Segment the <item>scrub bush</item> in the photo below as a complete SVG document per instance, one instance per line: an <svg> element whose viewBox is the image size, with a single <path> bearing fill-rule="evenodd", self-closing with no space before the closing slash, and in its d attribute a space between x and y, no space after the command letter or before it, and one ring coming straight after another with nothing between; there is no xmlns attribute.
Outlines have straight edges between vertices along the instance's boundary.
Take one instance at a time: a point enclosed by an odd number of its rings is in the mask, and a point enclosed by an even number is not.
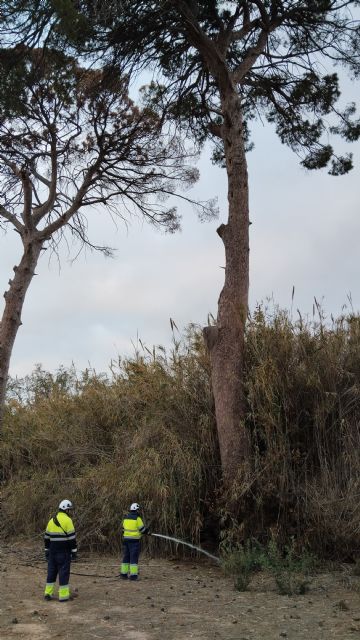
<svg viewBox="0 0 360 640"><path fill-rule="evenodd" d="M246 591L251 581L252 576L254 573L263 569L264 561L264 550L255 540L247 540L244 545L238 544L233 547L229 547L225 544L221 545L221 565L225 575L234 576L234 586L237 591Z"/></svg>
<svg viewBox="0 0 360 640"><path fill-rule="evenodd" d="M283 595L305 594L309 590L310 580L309 575L316 565L314 557L305 550L297 551L293 540L281 550L275 540L271 539L266 547L261 545L255 540L249 540L243 545L237 545L233 548L222 547L222 560L221 564L225 574L234 576L234 586L237 591L246 591L252 579L253 574L259 571L266 571L273 576L279 593Z"/></svg>

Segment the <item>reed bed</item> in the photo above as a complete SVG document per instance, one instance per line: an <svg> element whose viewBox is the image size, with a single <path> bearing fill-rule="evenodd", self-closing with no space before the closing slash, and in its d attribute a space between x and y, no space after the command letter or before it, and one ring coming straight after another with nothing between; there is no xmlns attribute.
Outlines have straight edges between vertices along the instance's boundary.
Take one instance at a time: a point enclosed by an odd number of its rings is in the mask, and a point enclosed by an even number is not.
<svg viewBox="0 0 360 640"><path fill-rule="evenodd" d="M244 376L247 402L246 425L252 441L252 455L246 475L227 494L223 492L208 360L199 328L191 326L167 353L163 348L136 351L133 357L113 362L107 375L88 370L80 374L60 368L54 375L37 367L30 377L10 381L4 429L0 442L1 515L0 534L5 537L39 535L60 499L67 497L75 500L76 520L83 549L116 549L120 543L119 529L122 516L132 501L141 502L153 530L214 548L220 543L228 547L253 537L263 542L274 538L280 546L290 539L324 557L355 558L360 550L360 318L354 313L326 323L321 313L318 321L291 318L289 312L259 306L247 322ZM159 552L153 540L149 550Z"/></svg>

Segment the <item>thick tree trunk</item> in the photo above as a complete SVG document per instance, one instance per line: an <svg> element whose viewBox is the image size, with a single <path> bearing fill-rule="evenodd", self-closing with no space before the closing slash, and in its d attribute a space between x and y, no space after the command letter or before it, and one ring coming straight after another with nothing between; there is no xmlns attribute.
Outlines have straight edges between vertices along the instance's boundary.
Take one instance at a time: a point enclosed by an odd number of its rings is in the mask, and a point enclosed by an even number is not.
<svg viewBox="0 0 360 640"><path fill-rule="evenodd" d="M33 238L31 240L25 239L23 243L24 245L24 251L20 264L14 268L14 276L13 280L9 280L9 289L4 294L5 302L5 306L2 318L0 324L0 427L2 423L9 366L12 351L17 332L21 323L21 314L26 293L34 274L42 246L41 241Z"/></svg>
<svg viewBox="0 0 360 640"><path fill-rule="evenodd" d="M213 391L222 468L225 482L228 486L236 475L243 463L249 460L249 438L244 425L244 401L242 376L244 355L244 336L248 307L249 273L249 222L248 179L240 99L235 90L222 98L222 108L224 116L222 131L228 179L228 191L229 215L227 224L219 227L218 232L224 244L225 250L225 283L219 298L217 321L216 327L206 327L203 332L210 353Z"/></svg>

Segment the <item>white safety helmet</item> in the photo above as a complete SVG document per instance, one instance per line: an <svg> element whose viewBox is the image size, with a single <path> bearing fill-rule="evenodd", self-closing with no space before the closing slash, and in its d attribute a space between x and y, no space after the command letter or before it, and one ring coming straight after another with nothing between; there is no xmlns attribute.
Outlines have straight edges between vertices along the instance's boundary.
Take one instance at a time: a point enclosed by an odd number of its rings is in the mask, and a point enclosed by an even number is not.
<svg viewBox="0 0 360 640"><path fill-rule="evenodd" d="M136 511L140 509L140 505L137 503L132 503L130 507L130 511Z"/></svg>
<svg viewBox="0 0 360 640"><path fill-rule="evenodd" d="M66 499L65 499L61 501L59 505L59 509L64 511L73 508L73 505L71 501Z"/></svg>

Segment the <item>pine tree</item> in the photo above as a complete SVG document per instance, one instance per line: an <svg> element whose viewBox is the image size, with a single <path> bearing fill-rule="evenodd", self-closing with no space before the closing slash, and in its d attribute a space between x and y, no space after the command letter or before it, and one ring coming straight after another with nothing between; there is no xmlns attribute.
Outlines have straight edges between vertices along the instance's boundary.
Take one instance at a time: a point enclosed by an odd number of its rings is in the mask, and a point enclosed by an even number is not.
<svg viewBox="0 0 360 640"><path fill-rule="evenodd" d="M351 104L341 111L338 106L340 91L336 65L345 66L355 79L359 74L359 21L356 17L360 2L335 0L114 0L105 3L98 0L72 2L68 0L36 3L19 0L19 4L11 3L14 14L7 13L7 27L18 22L27 7L29 19L22 27L22 38L29 42L39 37L39 24L46 19L46 38L57 46L79 48L84 53L107 56L108 62L135 72L150 66L159 72L147 93L148 100L162 113L163 118L172 118L201 144L210 139L214 144L214 159L223 164L227 172L229 209L227 222L219 227L218 233L224 244L226 261L224 286L220 295L216 327L205 327L204 334L211 355L213 388L222 465L228 485L249 461L249 436L244 425L244 401L242 380L245 326L248 307L249 273L249 217L247 164L246 159L251 121L261 115L274 125L281 140L298 154L304 167L311 169L327 168L332 175L342 175L352 168L352 155L339 156L328 141L328 134L339 135L351 143L360 136L360 121L355 119L355 105ZM37 3L42 19L34 22L34 7ZM68 19L71 13L73 27L69 30Z"/></svg>

